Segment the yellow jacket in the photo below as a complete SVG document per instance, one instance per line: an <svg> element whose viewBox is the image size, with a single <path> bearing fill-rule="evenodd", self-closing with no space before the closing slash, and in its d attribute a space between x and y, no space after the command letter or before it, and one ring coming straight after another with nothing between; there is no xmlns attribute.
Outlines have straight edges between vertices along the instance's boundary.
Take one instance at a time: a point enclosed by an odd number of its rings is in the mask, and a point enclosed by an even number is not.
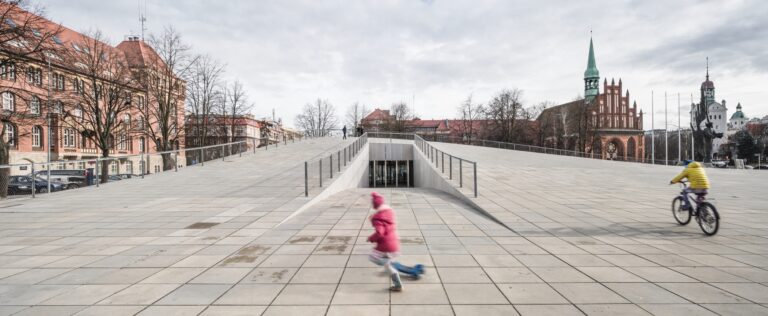
<svg viewBox="0 0 768 316"><path fill-rule="evenodd" d="M710 185L707 177L703 168L700 163L696 162L691 162L683 171L671 180L672 183L676 183L681 181L682 179L686 178L690 181L689 185L691 189L709 189Z"/></svg>

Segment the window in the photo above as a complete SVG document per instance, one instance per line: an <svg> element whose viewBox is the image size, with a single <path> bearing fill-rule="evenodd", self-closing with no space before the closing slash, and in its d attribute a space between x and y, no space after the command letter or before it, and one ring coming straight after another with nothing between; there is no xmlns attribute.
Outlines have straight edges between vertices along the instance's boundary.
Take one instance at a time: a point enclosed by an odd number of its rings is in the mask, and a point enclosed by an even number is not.
<svg viewBox="0 0 768 316"><path fill-rule="evenodd" d="M42 85L42 70L38 68L30 67L27 68L26 79L27 83L33 84L38 86Z"/></svg>
<svg viewBox="0 0 768 316"><path fill-rule="evenodd" d="M57 44L60 45L64 44L63 43L58 37L54 35L55 36L52 36L53 41Z"/></svg>
<svg viewBox="0 0 768 316"><path fill-rule="evenodd" d="M138 96L137 99L137 105L141 110L144 106L144 100L145 102L144 96Z"/></svg>
<svg viewBox="0 0 768 316"><path fill-rule="evenodd" d="M64 91L65 87L64 81L65 83L64 75L55 73L52 76L52 85L55 90Z"/></svg>
<svg viewBox="0 0 768 316"><path fill-rule="evenodd" d="M130 127L131 119L130 114L124 114L123 121L123 122L126 126L128 128Z"/></svg>
<svg viewBox="0 0 768 316"><path fill-rule="evenodd" d="M75 147L75 133L74 129L68 128L64 130L63 145L65 147Z"/></svg>
<svg viewBox="0 0 768 316"><path fill-rule="evenodd" d="M145 139L146 138L142 137L139 140L139 150L142 152L146 151L145 150Z"/></svg>
<svg viewBox="0 0 768 316"><path fill-rule="evenodd" d="M56 100L58 101L55 101L53 111L54 113L61 114L63 110L63 105L61 101L60 100Z"/></svg>
<svg viewBox="0 0 768 316"><path fill-rule="evenodd" d="M137 128L141 130L142 129L144 128L144 121L143 117L139 116L137 119Z"/></svg>
<svg viewBox="0 0 768 316"><path fill-rule="evenodd" d="M2 93L2 104L3 110L12 111L16 110L15 109L15 95L11 92L6 91Z"/></svg>
<svg viewBox="0 0 768 316"><path fill-rule="evenodd" d="M118 140L118 149L121 150L127 150L128 146L128 143L127 138L125 134L120 134Z"/></svg>
<svg viewBox="0 0 768 316"><path fill-rule="evenodd" d="M82 107L83 106L79 104L73 109L72 113L74 117L78 118L82 118L83 111Z"/></svg>
<svg viewBox="0 0 768 316"><path fill-rule="evenodd" d="M73 87L77 93L81 95L84 94L84 81L81 79L80 79L77 78L73 79Z"/></svg>
<svg viewBox="0 0 768 316"><path fill-rule="evenodd" d="M158 165L154 166L154 171L155 173L159 173L160 171L160 166L156 166Z"/></svg>
<svg viewBox="0 0 768 316"><path fill-rule="evenodd" d="M118 166L117 162L114 162L114 161L110 163L110 172L113 174L117 174L118 172Z"/></svg>
<svg viewBox="0 0 768 316"><path fill-rule="evenodd" d="M0 78L4 80L8 80L15 81L16 77L16 71L15 66L14 64L7 61L3 61L2 63L4 63L0 67Z"/></svg>
<svg viewBox="0 0 768 316"><path fill-rule="evenodd" d="M10 145L11 147L15 147L16 143L16 129L14 125L8 122L3 123L5 124L5 130L4 141Z"/></svg>
<svg viewBox="0 0 768 316"><path fill-rule="evenodd" d="M31 114L40 114L40 98L36 96L33 96L30 102L29 110Z"/></svg>
<svg viewBox="0 0 768 316"><path fill-rule="evenodd" d="M33 126L32 129L32 146L35 147L42 147L42 128L39 126Z"/></svg>

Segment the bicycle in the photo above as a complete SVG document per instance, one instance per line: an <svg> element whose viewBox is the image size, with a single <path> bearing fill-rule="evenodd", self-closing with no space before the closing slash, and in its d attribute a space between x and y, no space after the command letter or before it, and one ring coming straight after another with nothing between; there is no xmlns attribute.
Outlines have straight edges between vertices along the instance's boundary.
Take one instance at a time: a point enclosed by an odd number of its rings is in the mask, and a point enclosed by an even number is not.
<svg viewBox="0 0 768 316"><path fill-rule="evenodd" d="M696 194L696 198L692 200L697 204L695 208L691 207L689 194L694 193L688 190L688 183L685 181L681 181L682 190L679 195L672 200L672 212L677 222L681 225L687 225L690 221L693 215L704 233L709 236L715 235L719 229L719 214L714 205L704 200L706 194Z"/></svg>

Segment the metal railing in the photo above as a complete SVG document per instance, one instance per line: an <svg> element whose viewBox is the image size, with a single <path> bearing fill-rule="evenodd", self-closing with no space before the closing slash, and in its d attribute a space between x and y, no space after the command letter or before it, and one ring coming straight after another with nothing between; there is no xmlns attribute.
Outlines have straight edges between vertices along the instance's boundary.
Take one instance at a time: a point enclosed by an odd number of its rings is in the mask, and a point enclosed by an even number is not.
<svg viewBox="0 0 768 316"><path fill-rule="evenodd" d="M454 161L457 161L458 173L458 183L460 188L464 188L464 165L468 164L472 166L472 184L473 194L476 199L478 196L477 168L477 162L449 154L432 146L429 142L425 140L419 135L413 134L414 143L419 150L427 156L431 163L434 163L436 169L444 175L446 174L446 156L448 159L448 177L449 181L456 181L454 178Z"/></svg>
<svg viewBox="0 0 768 316"><path fill-rule="evenodd" d="M341 173L343 168L346 168L363 149L368 140L368 135L365 133L346 146L326 152L317 157L304 161L304 193L305 197L309 197L309 192L311 188L316 187L312 184L316 183L318 188L323 188L324 184L324 179L327 179L326 185L336 176Z"/></svg>
<svg viewBox="0 0 768 316"><path fill-rule="evenodd" d="M198 165L202 167L208 162L219 160L225 161L227 157L241 156L245 153L257 154L257 150L267 150L271 147L279 147L281 142L270 142L263 139L252 139L241 141L205 146L166 151L84 159L0 165L0 169L19 168L17 176L8 172L11 177L19 176L35 178L35 183L30 190L26 189L20 190L9 181L8 193L15 195L27 194L34 198L39 193L49 193L90 186L98 187L106 183L128 179L141 178L155 174L170 172L177 172L181 168ZM50 174L58 170L73 170L84 171L84 174ZM106 182L101 180L104 164L108 164ZM57 179L72 179L74 176L78 181L57 182ZM289 141L286 137L282 140L283 146L288 145ZM295 137L290 143L297 142ZM298 138L299 142L305 138ZM41 187L38 182L44 183Z"/></svg>
<svg viewBox="0 0 768 316"><path fill-rule="evenodd" d="M571 150L525 144L506 142L478 139L466 139L459 137L440 135L420 135L424 138L430 141L477 146L503 149L555 155L585 158L593 159L608 160L638 163L664 165L676 165L680 162L677 160L672 160L656 159L652 160L648 158L637 158L624 155L611 155L600 153L590 153Z"/></svg>

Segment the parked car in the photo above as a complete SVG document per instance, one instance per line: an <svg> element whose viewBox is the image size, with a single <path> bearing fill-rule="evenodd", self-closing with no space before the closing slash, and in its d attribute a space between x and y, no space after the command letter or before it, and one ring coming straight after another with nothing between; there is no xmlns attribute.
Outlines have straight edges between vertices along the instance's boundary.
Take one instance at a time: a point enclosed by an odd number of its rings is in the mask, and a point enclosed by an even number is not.
<svg viewBox="0 0 768 316"><path fill-rule="evenodd" d="M84 177L78 176L57 175L51 174L50 179L53 182L60 183L64 185L64 189L74 189L86 186L87 181ZM39 174L38 172L37 178L44 181L47 181L48 177L46 173Z"/></svg>
<svg viewBox="0 0 768 316"><path fill-rule="evenodd" d="M728 164L728 161L722 160L711 160L712 166L719 168L726 168Z"/></svg>
<svg viewBox="0 0 768 316"><path fill-rule="evenodd" d="M768 170L768 165L757 165L759 166L754 166L754 169L763 170Z"/></svg>
<svg viewBox="0 0 768 316"><path fill-rule="evenodd" d="M9 176L8 193L9 195L24 194L31 194L33 189L38 193L44 193L48 191L48 182L44 180L37 178L34 182L33 186L33 178L29 176ZM64 184L51 181L51 191L54 192L64 190Z"/></svg>
<svg viewBox="0 0 768 316"><path fill-rule="evenodd" d="M59 182L66 184L66 189L72 189L87 186L88 184L88 176L89 178L88 170L82 169L72 169L70 170L50 170L51 180ZM48 171L45 170L35 171L35 175L40 179L47 180L48 175Z"/></svg>
<svg viewBox="0 0 768 316"><path fill-rule="evenodd" d="M108 182L110 182L119 181L123 179L123 178L118 175L109 175L108 178Z"/></svg>

